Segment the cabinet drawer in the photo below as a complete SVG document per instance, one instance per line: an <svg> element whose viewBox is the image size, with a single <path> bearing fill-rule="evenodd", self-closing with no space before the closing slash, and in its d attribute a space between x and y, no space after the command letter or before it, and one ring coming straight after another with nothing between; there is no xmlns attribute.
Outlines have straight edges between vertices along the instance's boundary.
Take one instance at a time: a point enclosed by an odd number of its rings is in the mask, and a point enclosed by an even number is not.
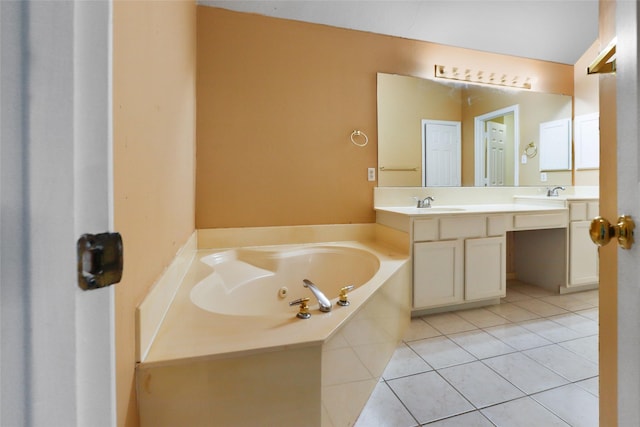
<svg viewBox="0 0 640 427"><path fill-rule="evenodd" d="M569 217L570 221L583 221L587 219L587 202L572 202L569 206L569 210L570 212Z"/></svg>
<svg viewBox="0 0 640 427"><path fill-rule="evenodd" d="M429 241L438 240L438 219L432 219L430 220L418 220L414 221L413 228L413 237L414 241Z"/></svg>
<svg viewBox="0 0 640 427"><path fill-rule="evenodd" d="M514 215L514 229L525 229L548 228L567 227L567 218L565 213L549 213L547 214L536 214Z"/></svg>
<svg viewBox="0 0 640 427"><path fill-rule="evenodd" d="M504 235L506 231L507 217L504 215L497 215L493 216L487 216L487 236L499 236Z"/></svg>
<svg viewBox="0 0 640 427"><path fill-rule="evenodd" d="M599 215L599 202L588 202L587 205L587 215L586 220L590 220L594 218Z"/></svg>
<svg viewBox="0 0 640 427"><path fill-rule="evenodd" d="M482 237L486 236L486 220L484 216L477 216L479 217L449 218L440 218L440 239L450 239L465 238Z"/></svg>

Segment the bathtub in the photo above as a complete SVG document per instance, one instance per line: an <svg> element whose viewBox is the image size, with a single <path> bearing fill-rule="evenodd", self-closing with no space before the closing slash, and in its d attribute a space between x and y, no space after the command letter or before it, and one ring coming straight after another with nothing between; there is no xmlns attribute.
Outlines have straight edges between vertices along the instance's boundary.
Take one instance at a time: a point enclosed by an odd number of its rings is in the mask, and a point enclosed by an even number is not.
<svg viewBox="0 0 640 427"><path fill-rule="evenodd" d="M351 247L318 245L313 247L234 249L201 257L199 261L213 268L211 274L194 286L190 293L190 299L199 308L215 313L236 316L260 316L294 312L298 308L289 306L290 301L306 297L310 298L309 305L312 311L319 307L310 291L302 286L304 278L310 280L330 299L337 299L342 287L352 286L356 289L371 280L380 267L380 259L371 252Z"/></svg>
<svg viewBox="0 0 640 427"><path fill-rule="evenodd" d="M410 292L411 270L407 255L374 242L335 242L315 244L250 247L221 250L201 250L196 253L146 356L137 367L136 376L140 420L142 426L215 426L219 425L340 426L353 424L383 372L410 320ZM321 312L312 293L302 285L303 278L313 281L332 302L332 310L328 313ZM311 319L296 318L299 307L289 305L289 301L309 296ZM340 289L348 284L355 287L349 294L350 305L344 307L336 304Z"/></svg>

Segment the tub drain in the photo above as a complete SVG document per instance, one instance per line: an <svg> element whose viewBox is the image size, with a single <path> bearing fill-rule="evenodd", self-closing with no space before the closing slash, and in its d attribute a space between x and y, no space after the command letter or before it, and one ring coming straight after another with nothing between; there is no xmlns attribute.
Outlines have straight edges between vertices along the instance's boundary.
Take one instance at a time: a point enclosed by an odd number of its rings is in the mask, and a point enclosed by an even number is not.
<svg viewBox="0 0 640 427"><path fill-rule="evenodd" d="M288 288L284 286L278 290L278 294L279 298L284 298L287 296L288 292Z"/></svg>

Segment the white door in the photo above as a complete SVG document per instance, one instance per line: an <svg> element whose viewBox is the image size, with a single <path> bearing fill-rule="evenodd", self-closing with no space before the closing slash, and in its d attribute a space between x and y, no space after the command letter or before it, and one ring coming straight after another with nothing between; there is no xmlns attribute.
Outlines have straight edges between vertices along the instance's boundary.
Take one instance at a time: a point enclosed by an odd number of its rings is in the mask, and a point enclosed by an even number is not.
<svg viewBox="0 0 640 427"><path fill-rule="evenodd" d="M441 121L423 120L423 134L424 160L423 164L424 178L423 186L457 186L461 185L461 126L460 122L448 121Z"/></svg>
<svg viewBox="0 0 640 427"><path fill-rule="evenodd" d="M0 327L0 426L115 426L115 384L113 288L82 292L77 285L76 241L81 234L107 231L111 225L110 178L110 75L111 3L78 1L58 2L25 1L21 2L0 2L0 143Z"/></svg>
<svg viewBox="0 0 640 427"><path fill-rule="evenodd" d="M506 125L491 121L486 122L487 142L487 179L490 186L505 186L506 153Z"/></svg>
<svg viewBox="0 0 640 427"><path fill-rule="evenodd" d="M640 163L638 145L640 141L638 79L637 63L638 17L638 3L630 1L617 1L616 6L616 26L617 38L616 59L617 151L618 213L630 215L640 227L640 179L639 175ZM630 250L618 249L618 368L618 426L640 426L640 336L640 247L637 241ZM612 222L617 218L607 218ZM639 234L636 228L636 240Z"/></svg>

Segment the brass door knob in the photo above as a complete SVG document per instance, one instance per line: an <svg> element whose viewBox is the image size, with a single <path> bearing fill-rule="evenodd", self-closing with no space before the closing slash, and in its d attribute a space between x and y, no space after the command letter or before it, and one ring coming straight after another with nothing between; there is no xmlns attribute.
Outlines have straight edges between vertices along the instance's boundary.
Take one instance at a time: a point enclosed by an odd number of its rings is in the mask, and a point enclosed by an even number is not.
<svg viewBox="0 0 640 427"><path fill-rule="evenodd" d="M598 216L592 220L590 227L590 236L592 241L599 246L604 246L613 238L617 239L618 245L624 249L630 249L634 242L634 232L635 224L631 217L626 215L623 215L618 218L617 223L613 225L606 219Z"/></svg>

